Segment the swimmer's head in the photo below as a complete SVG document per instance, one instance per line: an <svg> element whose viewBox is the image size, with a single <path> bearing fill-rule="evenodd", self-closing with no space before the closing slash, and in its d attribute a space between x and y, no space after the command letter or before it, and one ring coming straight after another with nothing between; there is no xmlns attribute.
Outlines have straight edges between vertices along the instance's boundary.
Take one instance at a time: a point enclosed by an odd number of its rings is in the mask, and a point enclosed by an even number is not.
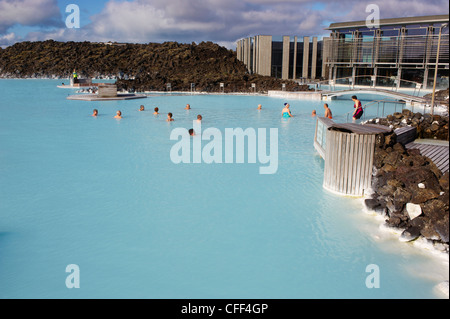
<svg viewBox="0 0 450 319"><path fill-rule="evenodd" d="M157 112L159 111L159 108L157 107L155 107L154 111Z"/></svg>
<svg viewBox="0 0 450 319"><path fill-rule="evenodd" d="M190 136L194 136L195 134L195 133L193 129L189 129L189 134Z"/></svg>
<svg viewBox="0 0 450 319"><path fill-rule="evenodd" d="M144 111L145 109L143 105L140 106L140 111Z"/></svg>
<svg viewBox="0 0 450 319"><path fill-rule="evenodd" d="M117 117L118 116L121 116L122 114L120 110L116 112Z"/></svg>
<svg viewBox="0 0 450 319"><path fill-rule="evenodd" d="M96 109L93 110L93 115L96 115L94 116L98 115L98 110Z"/></svg>
<svg viewBox="0 0 450 319"><path fill-rule="evenodd" d="M197 118L197 120L201 121L202 120L202 116L200 115L198 115Z"/></svg>
<svg viewBox="0 0 450 319"><path fill-rule="evenodd" d="M258 109L262 109L262 105L260 103L258 106Z"/></svg>
<svg viewBox="0 0 450 319"><path fill-rule="evenodd" d="M173 116L173 114L172 113L168 113L168 118L172 118Z"/></svg>

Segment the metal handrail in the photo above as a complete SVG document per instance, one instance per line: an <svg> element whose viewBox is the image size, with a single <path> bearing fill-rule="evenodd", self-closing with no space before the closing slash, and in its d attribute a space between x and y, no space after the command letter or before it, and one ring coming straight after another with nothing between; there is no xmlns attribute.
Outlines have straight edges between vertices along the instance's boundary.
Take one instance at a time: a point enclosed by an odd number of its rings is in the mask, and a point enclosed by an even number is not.
<svg viewBox="0 0 450 319"><path fill-rule="evenodd" d="M401 110L403 110L404 106L405 104L406 106L406 102L402 101L392 100L388 100L385 99L381 100L377 100L371 101L367 103L362 106L364 112L363 113L363 121L365 121L365 116L366 112L365 112L367 108L376 103L377 103L377 117L379 117L379 113L380 103L383 103L382 115L380 116L384 117L385 104L387 103L391 103L395 104L394 111L395 112L397 112L397 104L402 104L402 106ZM353 112L355 111L351 111L347 113L346 112L346 116L347 124L349 121L349 115L354 113Z"/></svg>
<svg viewBox="0 0 450 319"><path fill-rule="evenodd" d="M414 84L414 91L413 95L415 95L416 90L419 89L418 94L420 94L420 90L422 87L422 83L403 79L399 79L386 76L376 76L377 80L379 78L384 78L392 80L394 80L394 84L398 83L398 85L394 85L392 86L392 90L397 90L400 86L400 82L405 82ZM348 77L344 77L335 79L330 79L317 82L315 82L315 91L317 91L318 87L321 85L326 83L335 90L336 82L336 81L348 79L349 80L353 80L353 79L353 75ZM374 75L358 75L360 76L355 76L354 78L361 78L368 77L372 78ZM350 90L351 89L355 87L355 83L352 82L354 81L349 81L348 85L349 85ZM374 87L376 83L374 83L369 87Z"/></svg>

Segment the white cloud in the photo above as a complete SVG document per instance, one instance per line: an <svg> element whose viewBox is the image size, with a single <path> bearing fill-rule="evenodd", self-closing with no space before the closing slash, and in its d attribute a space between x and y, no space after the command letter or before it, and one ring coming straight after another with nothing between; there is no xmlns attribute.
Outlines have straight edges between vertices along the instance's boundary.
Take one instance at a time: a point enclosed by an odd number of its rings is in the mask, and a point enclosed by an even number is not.
<svg viewBox="0 0 450 319"><path fill-rule="evenodd" d="M121 2L110 0L101 13L92 17L92 24L87 27L99 38L130 42L177 41L186 42L208 40L225 43L233 42L237 39L245 36L259 34L291 34L299 32L303 35L311 35L315 30L313 22L320 24L321 15L309 8L300 7L298 1L280 1L254 0L250 1L232 0L225 1L221 0L136 0L132 2Z"/></svg>
<svg viewBox="0 0 450 319"><path fill-rule="evenodd" d="M331 1L329 2L327 11L336 13L334 15L330 15L331 20L338 22L345 21L365 21L369 13L366 13L366 6L372 3L376 4L380 10L380 19L403 17L409 17L431 15L438 15L447 13L449 9L449 5L448 1L440 0L378 0L374 2L365 2L349 0L343 0L345 1L335 2ZM347 10L343 11L342 7L350 8Z"/></svg>
<svg viewBox="0 0 450 319"><path fill-rule="evenodd" d="M0 34L4 34L11 27L17 24L28 26L61 26L61 15L56 0L0 0Z"/></svg>
<svg viewBox="0 0 450 319"><path fill-rule="evenodd" d="M324 21L333 22L365 20L368 14L365 9L369 3L353 0L323 0L319 2L310 0L142 0L128 1L110 0L105 5L101 12L90 17L91 23L75 31L65 28L50 30L37 30L24 38L28 40L38 40L51 39L63 41L102 41L137 42L141 43L171 41L188 42L212 41L225 44L230 48L234 47L233 43L240 38L261 34L273 35L320 36L328 34ZM57 14L50 14L56 8L56 0L20 0L22 4L29 3L34 5L23 12L12 5L10 0L0 0L0 8L9 8L8 17L0 10L0 17L5 16L5 22L0 18L0 36L2 27L17 23L26 25L49 22ZM445 0L377 0L376 4L380 7L381 18L387 18L441 14L448 11L449 3ZM37 15L32 18L30 11Z"/></svg>
<svg viewBox="0 0 450 319"><path fill-rule="evenodd" d="M153 0L137 0L133 2L123 2L109 1L101 13L92 17L92 23L89 27L94 34L103 37L112 37L121 41L142 42L169 40L180 40L184 38L188 41L214 34L220 37L221 33L226 32L227 25L232 15L240 14L224 6L220 6L220 2L213 6L214 1L191 1L173 0L169 1Z"/></svg>
<svg viewBox="0 0 450 319"><path fill-rule="evenodd" d="M2 36L0 36L0 47L4 48L15 43L15 42L19 41L19 40L15 33L10 33Z"/></svg>

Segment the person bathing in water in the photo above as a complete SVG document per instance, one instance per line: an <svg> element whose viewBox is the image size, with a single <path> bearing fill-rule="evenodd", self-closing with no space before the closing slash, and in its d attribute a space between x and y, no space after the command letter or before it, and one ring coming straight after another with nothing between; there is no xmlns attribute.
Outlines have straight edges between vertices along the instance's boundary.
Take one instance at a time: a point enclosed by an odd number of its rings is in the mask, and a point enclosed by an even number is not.
<svg viewBox="0 0 450 319"><path fill-rule="evenodd" d="M92 116L95 117L99 116L98 115L98 111L99 110L95 109L94 108Z"/></svg>
<svg viewBox="0 0 450 319"><path fill-rule="evenodd" d="M330 109L329 108L328 104L325 103L324 105L325 113L325 117L328 117L326 118L332 119L333 117L332 118L332 113Z"/></svg>
<svg viewBox="0 0 450 319"><path fill-rule="evenodd" d="M353 99L355 111L353 113L353 121L360 119L363 114L363 110L361 102L357 98L357 96L352 96L352 101Z"/></svg>
<svg viewBox="0 0 450 319"><path fill-rule="evenodd" d="M159 108L157 107L154 108L154 113L152 114L156 115L159 115Z"/></svg>
<svg viewBox="0 0 450 319"><path fill-rule="evenodd" d="M167 120L167 122L171 122L174 121L173 116L173 114L172 113L168 113Z"/></svg>
<svg viewBox="0 0 450 319"><path fill-rule="evenodd" d="M290 109L290 105L287 103L285 103L284 106L285 106L282 111L282 117L285 118L293 117L293 115L291 113Z"/></svg>
<svg viewBox="0 0 450 319"><path fill-rule="evenodd" d="M116 112L116 116L113 118L118 119L122 119L122 114L120 110Z"/></svg>

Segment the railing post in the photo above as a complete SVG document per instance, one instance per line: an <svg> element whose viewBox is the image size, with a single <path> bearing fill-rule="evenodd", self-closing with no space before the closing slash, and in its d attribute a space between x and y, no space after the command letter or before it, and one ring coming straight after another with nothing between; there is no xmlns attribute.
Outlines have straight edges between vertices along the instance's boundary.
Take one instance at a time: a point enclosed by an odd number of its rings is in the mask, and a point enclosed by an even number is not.
<svg viewBox="0 0 450 319"><path fill-rule="evenodd" d="M331 80L329 81L330 91L334 91L335 90L331 88L335 88L335 84L334 80Z"/></svg>

